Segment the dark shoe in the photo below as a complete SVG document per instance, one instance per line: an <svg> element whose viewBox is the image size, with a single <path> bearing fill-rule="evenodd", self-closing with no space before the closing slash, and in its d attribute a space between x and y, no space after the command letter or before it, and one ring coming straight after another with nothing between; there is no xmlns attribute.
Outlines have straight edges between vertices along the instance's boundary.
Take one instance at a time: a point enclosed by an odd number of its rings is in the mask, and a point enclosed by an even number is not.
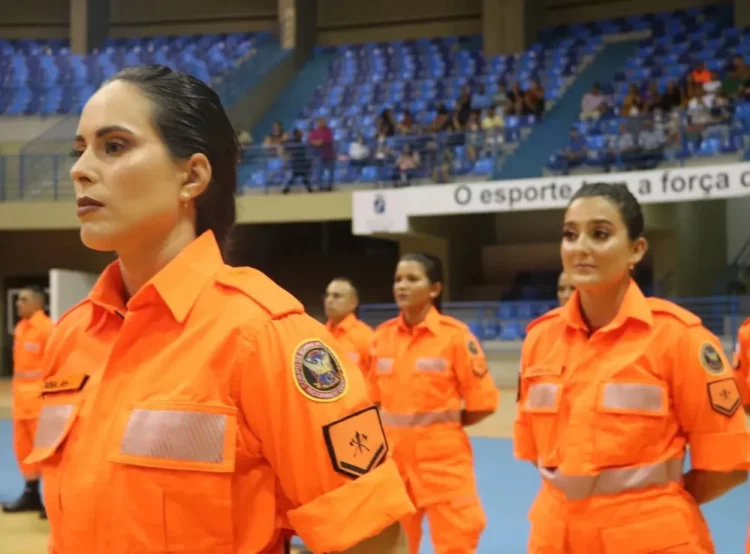
<svg viewBox="0 0 750 554"><path fill-rule="evenodd" d="M2 506L3 512L8 513L17 513L39 511L43 509L41 499L37 489L36 492L26 489L22 495L13 502Z"/></svg>
<svg viewBox="0 0 750 554"><path fill-rule="evenodd" d="M39 516L40 519L42 520L46 520L48 519L45 507L43 506L41 509Z"/></svg>

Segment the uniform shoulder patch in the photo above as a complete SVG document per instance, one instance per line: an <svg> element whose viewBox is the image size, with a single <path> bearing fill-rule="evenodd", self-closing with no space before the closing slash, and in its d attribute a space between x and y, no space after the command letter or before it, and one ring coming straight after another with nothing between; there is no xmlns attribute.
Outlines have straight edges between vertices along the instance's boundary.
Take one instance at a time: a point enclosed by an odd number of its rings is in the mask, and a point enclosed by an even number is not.
<svg viewBox="0 0 750 554"><path fill-rule="evenodd" d="M304 308L300 301L278 285L263 273L250 267L234 267L226 266L217 272L214 278L216 282L224 286L232 288L241 292L261 306L274 320L293 313L304 313Z"/></svg>
<svg viewBox="0 0 750 554"><path fill-rule="evenodd" d="M699 354L699 361L704 370L713 375L721 375L726 369L726 368L719 352L715 346L710 342L703 342L700 347Z"/></svg>
<svg viewBox="0 0 750 554"><path fill-rule="evenodd" d="M467 348L471 355L476 356L480 354L479 348L476 342L473 338L470 338L467 343Z"/></svg>
<svg viewBox="0 0 750 554"><path fill-rule="evenodd" d="M690 327L701 325L702 321L700 317L689 311L665 299L653 297L648 297L646 300L653 313L658 313L667 314L677 319L687 326Z"/></svg>
<svg viewBox="0 0 750 554"><path fill-rule="evenodd" d="M551 320L556 318L560 316L562 312L563 308L559 307L551 310L533 320L527 325L526 330L527 332L541 323L545 321Z"/></svg>
<svg viewBox="0 0 750 554"><path fill-rule="evenodd" d="M738 386L734 378L730 377L714 381L708 383L708 393L710 404L713 410L728 417L734 416L741 404L741 398Z"/></svg>
<svg viewBox="0 0 750 554"><path fill-rule="evenodd" d="M321 402L332 402L344 396L348 389L348 381L341 362L331 348L318 339L308 339L303 341L295 348L292 360L292 372L295 384L300 392L310 400Z"/></svg>
<svg viewBox="0 0 750 554"><path fill-rule="evenodd" d="M354 478L364 475L379 465L384 461L388 451L388 446L379 413L376 406L372 406L338 420L323 427L324 436L328 451L335 471Z"/></svg>

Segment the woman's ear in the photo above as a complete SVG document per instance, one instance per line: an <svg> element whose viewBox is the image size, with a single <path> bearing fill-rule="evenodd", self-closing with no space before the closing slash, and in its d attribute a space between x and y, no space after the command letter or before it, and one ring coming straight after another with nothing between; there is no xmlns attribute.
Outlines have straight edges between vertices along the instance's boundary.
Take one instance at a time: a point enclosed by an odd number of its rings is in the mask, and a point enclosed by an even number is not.
<svg viewBox="0 0 750 554"><path fill-rule="evenodd" d="M184 162L185 180L182 186L181 193L181 197L188 197L191 199L195 199L205 191L211 181L212 175L212 169L209 161L205 154L199 153L195 153L189 159Z"/></svg>

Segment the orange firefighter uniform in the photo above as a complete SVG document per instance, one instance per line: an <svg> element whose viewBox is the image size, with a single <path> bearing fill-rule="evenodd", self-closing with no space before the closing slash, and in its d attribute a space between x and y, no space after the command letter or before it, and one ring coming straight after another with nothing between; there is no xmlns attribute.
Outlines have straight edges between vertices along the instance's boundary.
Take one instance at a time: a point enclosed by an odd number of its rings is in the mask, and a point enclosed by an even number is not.
<svg viewBox="0 0 750 554"><path fill-rule="evenodd" d="M734 373L746 411L750 406L750 319L746 319L739 328L732 362ZM746 554L750 554L750 530L749 528L746 543Z"/></svg>
<svg viewBox="0 0 750 554"><path fill-rule="evenodd" d="M577 290L564 307L551 311L530 324L522 352L517 418L514 431L515 457L537 463L543 483L530 512L531 530L528 554L638 554L669 552L712 554L714 550L709 532L695 499L682 487L683 459L689 445L692 468L710 471L745 469L750 465L750 436L746 428L738 387L716 337L703 327L698 317L665 300L645 297L632 281L614 321L590 334L580 312Z"/></svg>
<svg viewBox="0 0 750 554"><path fill-rule="evenodd" d="M305 314L302 305L259 271L225 266L210 230L195 240L124 304L122 279L118 262L107 267L87 298L62 316L47 349L42 409L34 449L27 461L43 464L44 494L51 526L51 551L55 554L123 554L135 552L183 552L193 554L276 554L282 552L284 537L292 528L314 552L342 551L376 534L414 510L387 445L377 410L367 398L364 379L324 327Z"/></svg>
<svg viewBox="0 0 750 554"><path fill-rule="evenodd" d="M35 464L27 464L23 462L31 452L40 409L44 351L54 326L51 320L42 310L38 310L29 318L20 320L14 330L12 398L12 415L14 426L14 449L21 472L24 476L34 476L39 473L39 467Z"/></svg>
<svg viewBox="0 0 750 554"><path fill-rule="evenodd" d="M367 324L358 319L356 315L352 313L347 316L341 321L337 325L333 325L330 321L325 324L329 331L338 341L347 355L362 371L366 375L369 370L373 331Z"/></svg>
<svg viewBox="0 0 750 554"><path fill-rule="evenodd" d="M372 394L381 405L381 416L397 463L418 511L402 521L409 539L411 553L418 553L424 513L429 519L433 543L437 554L474 552L486 523L485 516L476 490L470 441L462 426L462 409L469 411L496 411L500 396L488 371L484 354L475 338L464 324L432 308L423 322L412 328L407 327L402 316L383 323L375 331L371 372L373 381Z"/></svg>

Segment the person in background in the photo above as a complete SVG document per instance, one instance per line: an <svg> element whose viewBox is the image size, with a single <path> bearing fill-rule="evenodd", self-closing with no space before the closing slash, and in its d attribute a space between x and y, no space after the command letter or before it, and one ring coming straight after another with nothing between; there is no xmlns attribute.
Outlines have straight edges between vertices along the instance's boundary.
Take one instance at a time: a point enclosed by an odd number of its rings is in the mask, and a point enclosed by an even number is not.
<svg viewBox="0 0 750 554"><path fill-rule="evenodd" d="M522 348L517 414L513 435L515 456L536 466L543 482L529 513L531 525L527 554L576 554L580 552L713 554L715 548L699 506L716 499L746 481L750 460L750 441L737 385L717 337L710 333L695 315L664 299L645 297L630 275L647 252L642 209L625 184L594 183L581 186L569 203L562 224L561 256L564 268L576 290L563 307L546 313L531 323ZM684 458L690 448L690 469L684 473Z"/></svg>
<svg viewBox="0 0 750 554"><path fill-rule="evenodd" d="M563 270L559 275L557 285L557 298L560 306L564 306L567 301L573 293L575 289L570 279Z"/></svg>
<svg viewBox="0 0 750 554"><path fill-rule="evenodd" d="M396 268L393 285L393 293L400 312L399 316L380 325L375 332L371 365L372 399L380 403L382 420L394 452L394 456L418 511L401 521L409 538L411 554L418 554L422 533L422 520L427 514L435 552L442 554L454 553L474 554L486 521L476 486L470 442L464 428L482 421L498 409L499 395L487 366L486 358L477 340L465 324L440 312L444 270L438 258L422 253L413 253L402 256Z"/></svg>
<svg viewBox="0 0 750 554"><path fill-rule="evenodd" d="M299 301L258 270L227 264L236 212L235 199L239 145L218 95L205 83L190 75L162 66L135 66L124 69L106 81L83 107L74 142L71 176L76 192L81 241L88 249L116 253L85 299L61 316L45 350L42 406L34 447L26 463L42 463L46 504L51 526L49 553L67 554L199 552L203 554L282 553L290 534L299 535L311 552L402 554L406 540L398 521L414 511L383 432L377 407L369 400L363 375L324 326L308 315Z"/></svg>
<svg viewBox="0 0 750 554"><path fill-rule="evenodd" d="M311 146L315 148L317 156L317 181L320 191L332 191L335 177L336 157L332 130L328 127L324 118L318 118L317 127L310 132L308 136L308 141ZM327 170L329 176L325 182L324 175Z"/></svg>
<svg viewBox="0 0 750 554"><path fill-rule="evenodd" d="M329 284L324 295L324 308L327 319L326 327L342 346L349 357L362 371L366 377L370 367L370 359L373 331L367 324L357 318L357 309L359 305L359 296L358 291L352 280L347 277L336 277Z"/></svg>
<svg viewBox="0 0 750 554"><path fill-rule="evenodd" d="M44 311L45 293L40 287L28 286L20 290L15 304L19 321L14 329L13 354L12 409L13 431L13 446L19 468L26 484L21 495L14 501L2 506L3 512L12 513L38 511L42 519L47 519L39 491L40 471L39 465L25 462L32 450L37 427L41 404L43 359L48 340L52 332L54 325Z"/></svg>

